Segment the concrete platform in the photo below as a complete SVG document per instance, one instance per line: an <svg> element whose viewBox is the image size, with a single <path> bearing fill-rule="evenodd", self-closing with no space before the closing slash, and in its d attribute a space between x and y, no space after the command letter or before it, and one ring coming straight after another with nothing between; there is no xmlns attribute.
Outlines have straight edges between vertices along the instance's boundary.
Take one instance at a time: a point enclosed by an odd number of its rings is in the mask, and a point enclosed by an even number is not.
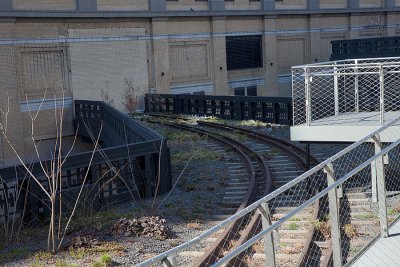
<svg viewBox="0 0 400 267"><path fill-rule="evenodd" d="M358 267L368 267L372 266L381 267L385 266L389 267L400 266L400 220L389 228L389 238L381 238L374 244L370 248L366 250L362 256L354 262L351 266Z"/></svg>
<svg viewBox="0 0 400 267"><path fill-rule="evenodd" d="M381 127L380 122L380 116L379 112L360 112L358 113L346 113L324 118L319 120L312 121L311 126L306 126L306 124L297 125L291 127L290 131L291 141L318 142L353 142L357 141ZM400 138L400 122L397 122L380 137L383 142L392 142ZM387 123L399 117L400 117L400 111L385 112L385 123Z"/></svg>

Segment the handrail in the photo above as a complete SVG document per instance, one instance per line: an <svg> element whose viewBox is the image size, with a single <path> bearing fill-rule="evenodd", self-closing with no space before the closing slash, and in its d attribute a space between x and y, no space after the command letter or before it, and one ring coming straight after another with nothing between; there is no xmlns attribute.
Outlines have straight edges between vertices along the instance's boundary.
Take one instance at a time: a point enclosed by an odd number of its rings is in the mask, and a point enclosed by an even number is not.
<svg viewBox="0 0 400 267"><path fill-rule="evenodd" d="M375 154L367 160L362 163L352 170L321 191L316 195L305 202L287 214L278 221L256 235L241 246L235 250L231 252L223 258L217 263L210 266L221 266L228 262L238 254L242 252L259 240L261 238L281 225L286 221L299 212L324 196L330 191L335 188L341 185L345 182L363 169L367 167L374 161L378 158L383 156L391 150L400 144L400 138L386 148Z"/></svg>
<svg viewBox="0 0 400 267"><path fill-rule="evenodd" d="M108 203L127 200L139 195L146 197L154 193L150 185L160 183L156 190L160 193L166 193L171 188L170 157L166 139L153 130L132 119L127 115L100 101L75 100L75 129L78 137L84 137L91 141L93 136L99 136L99 146L88 152L72 153L61 158L62 163L63 191L71 189L71 194L75 194L75 188L81 185L80 172L87 169L87 175L91 177L86 185L96 186L99 182L109 178L100 174L100 170L114 170L117 179L115 183L118 192L104 196ZM47 157L40 157L37 162L27 163L27 167L22 165L0 168L0 176L3 182L8 183L11 187L22 186L21 181L30 175L35 175L40 182L48 180L43 170L50 170L54 160ZM144 168L142 177L133 177L134 168ZM38 212L40 206L33 200L30 207L32 212ZM145 163L142 167L136 161L143 158ZM33 195L29 193L26 197L34 199ZM98 194L98 199L103 198L103 194ZM10 215L4 213L1 217ZM106 188L99 188L105 192ZM155 165L158 159L160 164ZM0 204L0 212L3 209ZM145 187L147 191L141 190ZM125 169L130 171L121 171Z"/></svg>
<svg viewBox="0 0 400 267"><path fill-rule="evenodd" d="M364 63L367 64L373 64L377 62L373 62L371 61L382 60L400 60L400 57L379 57L377 58L372 58L352 59L345 59L332 61L315 63L311 64L307 64L294 66L291 68L303 68L311 66L322 67L330 67L334 65L334 63L353 62L356 60L364 62L371 62L369 63ZM341 66L344 64L340 64L337 66ZM328 64L328 63L332 63L333 64Z"/></svg>
<svg viewBox="0 0 400 267"><path fill-rule="evenodd" d="M371 138L375 136L400 121L400 116L390 122L339 152L333 156L314 167L310 170L302 174L286 184L240 211L193 239L139 264L140 267L148 266L154 263L160 262L198 243L227 225L255 210L262 204L267 202L289 189L297 185L319 171L323 170L326 166L366 142L369 142ZM267 233L273 230L279 226L285 221L301 210L307 207L319 199L332 189L340 185L357 172L369 164L378 157L385 154L396 145L400 143L400 139L394 143L381 151L380 153L376 154L368 160L340 179L335 182L301 205L290 212L280 220L278 221L249 240L228 256L224 257L223 261L218 262L216 266L228 262L237 255L256 242L256 241Z"/></svg>

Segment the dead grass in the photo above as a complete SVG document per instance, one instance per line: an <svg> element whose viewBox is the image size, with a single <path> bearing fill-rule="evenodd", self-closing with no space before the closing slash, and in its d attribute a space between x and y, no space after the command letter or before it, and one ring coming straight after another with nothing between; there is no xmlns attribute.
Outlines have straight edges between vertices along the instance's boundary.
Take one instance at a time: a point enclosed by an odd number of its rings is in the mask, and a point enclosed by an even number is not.
<svg viewBox="0 0 400 267"><path fill-rule="evenodd" d="M351 224L346 224L343 226L343 230L346 235L350 238L354 238L358 236L357 230L355 226Z"/></svg>
<svg viewBox="0 0 400 267"><path fill-rule="evenodd" d="M187 223L187 228L195 229L196 230L200 230L201 228L201 224L199 222L195 221L193 222Z"/></svg>
<svg viewBox="0 0 400 267"><path fill-rule="evenodd" d="M326 239L329 239L331 236L331 225L330 221L317 220L313 223L316 230L318 232L323 235Z"/></svg>
<svg viewBox="0 0 400 267"><path fill-rule="evenodd" d="M301 243L296 243L292 246L287 246L282 248L282 252L286 254L297 254L301 252L304 247L305 246Z"/></svg>
<svg viewBox="0 0 400 267"><path fill-rule="evenodd" d="M256 254L257 253L264 253L264 242L261 240L257 241L253 246L254 247L252 247Z"/></svg>

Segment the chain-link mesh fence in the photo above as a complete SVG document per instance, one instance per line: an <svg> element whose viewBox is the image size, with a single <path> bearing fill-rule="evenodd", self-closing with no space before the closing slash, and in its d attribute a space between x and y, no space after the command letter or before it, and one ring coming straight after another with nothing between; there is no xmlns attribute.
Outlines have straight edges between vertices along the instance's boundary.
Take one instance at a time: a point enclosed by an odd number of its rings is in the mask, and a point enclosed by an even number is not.
<svg viewBox="0 0 400 267"><path fill-rule="evenodd" d="M400 117L357 142L253 204L196 238L152 259L138 266L158 265L163 261L174 266L196 265L205 248L214 242L223 231L228 231L230 236L236 236L229 244L221 243L219 252L206 262L207 266L225 266L224 264L231 266L292 266L298 264L309 266L316 266L333 263L337 266L355 261L360 254L375 237L387 235L388 225L396 220L400 214L399 181L400 158L399 153L400 135L395 125L399 122ZM241 228L228 228L229 224L237 219L249 222Z"/></svg>
<svg viewBox="0 0 400 267"><path fill-rule="evenodd" d="M399 58L384 58L380 59L361 59L322 63L304 66L293 67L292 72L293 82L292 86L294 117L294 125L304 124L309 125L315 125L315 123L324 123L333 121L326 119L342 115L356 114L360 114L363 118L367 116L368 120L363 120L363 125L383 125L385 118L385 112L394 111L398 111L400 107L399 97L397 91L397 86L400 81L398 76L399 70ZM371 119L370 115L374 115L376 119ZM352 119L357 124L353 117L345 117Z"/></svg>

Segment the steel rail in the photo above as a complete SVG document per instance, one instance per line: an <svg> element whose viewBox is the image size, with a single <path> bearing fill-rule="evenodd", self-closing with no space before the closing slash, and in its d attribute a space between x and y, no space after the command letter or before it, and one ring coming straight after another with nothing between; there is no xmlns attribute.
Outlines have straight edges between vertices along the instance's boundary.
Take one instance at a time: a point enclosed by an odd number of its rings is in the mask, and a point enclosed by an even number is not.
<svg viewBox="0 0 400 267"><path fill-rule="evenodd" d="M330 191L340 186L349 179L351 178L365 168L370 166L371 162L375 161L376 159L385 155L390 151L400 144L400 139L383 149L378 153L371 157L337 180L322 190L316 195L306 201L290 212L280 220L275 223L259 233L247 241L235 250L231 252L222 259L217 263L211 266L223 266L227 263L238 254L246 250L247 249L264 236L275 229L281 225L290 218L319 199L326 195Z"/></svg>
<svg viewBox="0 0 400 267"><path fill-rule="evenodd" d="M303 157L308 153L302 148L288 141L275 137L262 133L256 132L252 130L239 127L211 122L197 121L198 124L216 128L221 129L228 129L243 133L262 142L265 142L277 147L283 151L290 157L295 160L298 165L305 171L307 171L307 165ZM306 266L307 264L308 255L310 254L312 244L315 231L314 225L312 225L307 235L307 239L305 243L304 248L299 258L297 266ZM313 211L313 220L317 220L322 218L324 215L319 213L321 203L318 199L314 204ZM313 191L311 193L314 195L318 194L319 190L315 187L309 184L309 188ZM310 155L310 157L314 164L318 166L319 162L314 156ZM326 257L329 258L332 256L332 250L328 248ZM239 247L243 242L234 247L236 248Z"/></svg>
<svg viewBox="0 0 400 267"><path fill-rule="evenodd" d="M250 171L251 175L249 186L244 199L237 210L238 211L243 209L254 201L256 190L256 171L249 155L254 155L257 161L260 165L261 171L262 171L268 192L270 192L272 187L272 181L268 167L264 163L257 153L253 151L245 145L233 139L226 136L202 129L185 125L167 122L160 122L163 124L175 128L206 135L223 144L235 149L244 160L245 163ZM219 259L222 252L229 244L229 241L235 238L235 233L239 231L242 226L243 219L238 219L231 223L231 226L226 228L213 244L193 266L207 266L214 263Z"/></svg>
<svg viewBox="0 0 400 267"><path fill-rule="evenodd" d="M297 185L301 182L306 180L312 175L322 170L330 163L340 158L366 142L370 142L371 138L381 133L398 122L400 121L400 117L389 122L375 131L367 135L363 138L352 144L328 159L319 164L286 184L267 195L240 211L221 222L200 235L182 244L143 262L136 266L141 267L149 266L152 264L159 263L170 257L175 255L180 252L193 246L234 221L245 216L249 213L257 209L261 205L273 199L287 190ZM302 209L306 207L327 193L331 189L337 187L340 183L336 182L325 190L291 212L286 216L285 221ZM281 225L283 222L275 223L265 231L263 231L263 235ZM379 153L381 156L383 153Z"/></svg>

